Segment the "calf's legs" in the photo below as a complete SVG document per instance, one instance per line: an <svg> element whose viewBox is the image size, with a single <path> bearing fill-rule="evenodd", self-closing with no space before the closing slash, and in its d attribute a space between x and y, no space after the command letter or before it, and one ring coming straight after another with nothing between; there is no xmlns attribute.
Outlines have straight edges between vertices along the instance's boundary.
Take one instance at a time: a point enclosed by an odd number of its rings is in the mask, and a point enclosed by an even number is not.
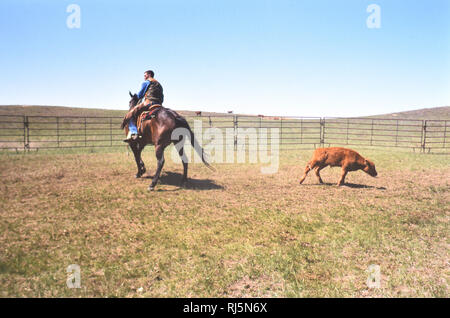
<svg viewBox="0 0 450 318"><path fill-rule="evenodd" d="M308 164L305 169L304 174L301 179L300 182L300 184L302 184L306 177L308 173L311 169L309 165L310 164Z"/></svg>
<svg viewBox="0 0 450 318"><path fill-rule="evenodd" d="M340 180L339 180L337 185L340 186L344 184L346 175L347 175L348 171L346 168L347 167L342 167L342 172Z"/></svg>
<svg viewBox="0 0 450 318"><path fill-rule="evenodd" d="M301 179L300 180L300 184L302 184L310 170L315 169L315 173L318 179L319 183L323 184L323 180L322 180L320 175L320 171L327 166L316 161L311 161L305 168L304 173ZM340 178L337 184L339 186L343 185L345 182L345 178L348 172L349 171L347 166L343 166L342 169L342 173Z"/></svg>
<svg viewBox="0 0 450 318"><path fill-rule="evenodd" d="M318 178L319 182L322 184L323 182L320 176L320 170L321 170L327 166L321 165L316 162L310 162L305 168L304 174L302 177L300 181L300 184L302 184L310 170L313 169L315 169L315 173Z"/></svg>
<svg viewBox="0 0 450 318"><path fill-rule="evenodd" d="M323 184L323 182L320 175L320 170L321 170L326 166L319 166L315 169L315 173L318 178L319 183Z"/></svg>

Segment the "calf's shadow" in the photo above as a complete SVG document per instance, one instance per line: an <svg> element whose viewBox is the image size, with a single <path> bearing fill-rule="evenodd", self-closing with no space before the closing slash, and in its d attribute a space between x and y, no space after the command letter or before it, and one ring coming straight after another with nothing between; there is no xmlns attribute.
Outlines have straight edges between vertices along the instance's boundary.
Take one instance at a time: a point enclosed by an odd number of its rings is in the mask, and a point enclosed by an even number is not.
<svg viewBox="0 0 450 318"><path fill-rule="evenodd" d="M352 188L372 189L382 190L386 190L386 188L384 187L378 187L366 185L360 184L349 183L345 183L341 186L346 186Z"/></svg>
<svg viewBox="0 0 450 318"><path fill-rule="evenodd" d="M358 189L369 189L386 190L386 188L384 187L378 187L367 185L361 184L349 183L345 182L341 187L346 187ZM337 184L335 183L324 182L323 184L318 183L314 184L310 184L308 185L317 186L337 186Z"/></svg>

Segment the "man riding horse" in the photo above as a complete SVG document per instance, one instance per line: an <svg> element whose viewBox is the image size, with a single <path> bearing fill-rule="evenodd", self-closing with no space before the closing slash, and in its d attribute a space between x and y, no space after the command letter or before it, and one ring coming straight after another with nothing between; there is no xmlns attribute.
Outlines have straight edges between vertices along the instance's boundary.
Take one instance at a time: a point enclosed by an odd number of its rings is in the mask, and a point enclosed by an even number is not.
<svg viewBox="0 0 450 318"><path fill-rule="evenodd" d="M130 91L131 99L129 103L129 111L121 124L121 128L128 132L127 137L124 141L128 143L134 155L138 171L135 178L140 178L146 171L145 165L141 157L142 151L146 145L151 144L155 146L155 153L157 161L157 167L151 183L149 187L150 191L154 190L158 180L165 161L164 156L164 151L167 146L173 143L182 161L183 167L182 185L186 184L187 180L188 164L188 158L184 151L184 142L188 141L207 167L214 171L205 158L204 150L196 139L188 123L185 118L176 112L161 105L164 99L162 86L153 77L155 72L151 71L145 71L144 76L145 80L139 93L132 95ZM140 98L144 98L143 102L139 103Z"/></svg>
<svg viewBox="0 0 450 318"><path fill-rule="evenodd" d="M145 80L142 84L141 89L137 95L138 99L143 101L135 106L133 109L131 109L125 117L124 122L128 122L128 127L129 131L127 137L123 142L132 142L136 140L139 135L136 124L136 121L139 115L140 114L145 111L150 110L152 106L156 107L161 106L164 100L163 89L161 85L154 77L154 72L151 70L149 70L144 73L144 78Z"/></svg>

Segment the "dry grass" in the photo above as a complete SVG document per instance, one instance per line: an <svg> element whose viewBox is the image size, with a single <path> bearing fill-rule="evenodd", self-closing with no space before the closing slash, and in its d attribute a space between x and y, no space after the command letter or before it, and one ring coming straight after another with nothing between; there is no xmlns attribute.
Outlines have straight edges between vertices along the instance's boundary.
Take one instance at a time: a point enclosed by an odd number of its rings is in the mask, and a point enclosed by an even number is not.
<svg viewBox="0 0 450 318"><path fill-rule="evenodd" d="M327 185L318 185L314 174L310 174L302 186L297 183L312 150L299 152L282 152L280 171L272 175L262 175L257 164L216 164L217 172L212 172L198 164L190 165L190 186L185 189L177 187L183 167L167 158L161 181L155 193L146 192L150 179L134 179L135 167L133 159L123 152L63 154L49 153L0 155L1 168L0 231L0 296L12 297L329 297L449 297L449 236L450 160L448 156L374 150L360 151L376 163L379 177L375 179L361 172L348 173L346 186L336 187L340 169L323 169L322 176ZM369 289L366 285L369 264L381 265L382 280L380 289ZM68 289L66 267L77 263L81 268L81 289ZM149 149L143 156L151 175L154 171L155 163L153 151Z"/></svg>

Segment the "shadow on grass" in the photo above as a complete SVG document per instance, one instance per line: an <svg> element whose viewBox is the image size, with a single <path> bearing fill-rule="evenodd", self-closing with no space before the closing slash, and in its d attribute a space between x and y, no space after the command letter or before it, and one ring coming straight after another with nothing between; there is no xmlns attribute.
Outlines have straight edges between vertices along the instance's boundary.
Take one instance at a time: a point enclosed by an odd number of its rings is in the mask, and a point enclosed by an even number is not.
<svg viewBox="0 0 450 318"><path fill-rule="evenodd" d="M352 188L362 188L373 189L382 190L386 190L386 188L384 187L377 187L365 185L360 184L348 183L344 183L343 186L346 186Z"/></svg>
<svg viewBox="0 0 450 318"><path fill-rule="evenodd" d="M215 181L208 179L193 179L188 177L187 184L181 188L200 190L209 190L224 189L224 187L215 183ZM181 173L169 172L162 172L160 177L158 183L162 185L168 185L181 187L181 183L182 175ZM141 178L148 179L152 179L154 176L146 175Z"/></svg>
<svg viewBox="0 0 450 318"><path fill-rule="evenodd" d="M384 187L376 187L367 185L350 183L345 183L341 186L344 187L346 187L358 189L369 189L386 190L386 188ZM328 183L326 182L322 184L319 183L315 184L307 184L310 186L336 186L337 188L337 184L335 183Z"/></svg>

